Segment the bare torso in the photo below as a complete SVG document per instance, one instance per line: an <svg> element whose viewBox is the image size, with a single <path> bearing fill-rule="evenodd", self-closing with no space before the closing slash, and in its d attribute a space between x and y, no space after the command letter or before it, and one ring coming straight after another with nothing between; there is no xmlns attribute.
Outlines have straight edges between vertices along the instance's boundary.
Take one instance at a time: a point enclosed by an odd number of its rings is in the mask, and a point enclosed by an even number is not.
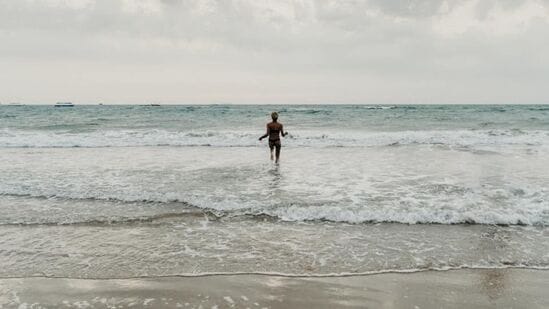
<svg viewBox="0 0 549 309"><path fill-rule="evenodd" d="M272 141L281 139L280 138L280 134L282 134L283 130L283 125L277 122L271 122L267 124L267 131L269 135L269 140L273 140Z"/></svg>

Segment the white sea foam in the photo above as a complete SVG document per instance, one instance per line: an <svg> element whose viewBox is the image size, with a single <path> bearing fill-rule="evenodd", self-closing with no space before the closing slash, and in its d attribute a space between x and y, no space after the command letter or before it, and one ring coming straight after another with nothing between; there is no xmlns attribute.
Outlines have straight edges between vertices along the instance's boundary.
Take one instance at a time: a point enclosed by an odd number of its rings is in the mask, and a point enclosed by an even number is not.
<svg viewBox="0 0 549 309"><path fill-rule="evenodd" d="M259 131L191 131L183 132L157 129L109 130L102 130L78 133L61 131L31 131L8 129L1 129L0 134L0 147L25 148L42 148L53 147L60 148L83 147L118 147L141 146L207 146L228 147L239 146L246 147L263 145L256 140L263 133ZM346 147L408 145L413 144L444 145L463 147L494 147L510 145L537 146L549 146L549 131L541 130L448 130L377 132L371 131L344 130L329 131L324 132L312 131L303 131L293 132L283 140L284 144L291 147Z"/></svg>
<svg viewBox="0 0 549 309"><path fill-rule="evenodd" d="M253 148L240 149L201 147L183 148L141 148L129 150L124 148L37 149L29 151L24 149L7 149L3 153L7 155L0 165L0 194L19 195L77 200L109 200L122 203L116 207L102 207L95 213L94 206L79 208L82 203L67 203L67 208L43 209L37 206L26 208L25 204L4 209L4 223L36 222L36 218L42 218L49 223L94 222L122 223L161 220L170 217L177 221L178 203L183 207L193 206L223 216L269 216L287 221L324 220L355 223L372 222L429 223L452 224L461 223L549 225L549 192L543 168L547 163L545 157L539 154L513 157L495 154L485 155L447 150L434 150L423 147L408 146L397 152L390 148L330 148L320 152L312 152L305 148L297 148L284 153L290 158L279 167L262 164L266 160L264 150ZM125 210L124 203L145 203L143 207L129 204Z"/></svg>

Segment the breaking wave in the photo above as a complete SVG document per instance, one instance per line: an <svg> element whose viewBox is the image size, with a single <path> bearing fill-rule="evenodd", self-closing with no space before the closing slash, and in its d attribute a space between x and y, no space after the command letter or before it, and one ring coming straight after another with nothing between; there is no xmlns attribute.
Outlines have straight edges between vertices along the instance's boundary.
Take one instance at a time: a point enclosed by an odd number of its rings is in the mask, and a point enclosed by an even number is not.
<svg viewBox="0 0 549 309"><path fill-rule="evenodd" d="M43 213L31 216L26 213L21 220L5 217L0 220L0 225L106 225L152 223L169 221L174 222L186 217L204 216L213 219L241 217L262 220L277 220L291 222L321 221L358 224L392 223L413 224L441 224L445 225L466 224L510 225L522 225L545 226L549 225L549 204L543 200L527 200L516 208L495 208L480 204L476 205L469 205L465 203L455 203L450 206L441 204L434 200L428 205L424 203L407 203L405 207L398 206L378 205L350 205L346 202L322 204L279 203L266 206L257 201L249 201L238 208L226 207L231 201L215 203L208 199L194 199L193 203L182 199L147 198L146 193L129 199L106 197L91 198L87 197L72 197L61 194L54 196L46 196L27 194L9 194L2 192L0 196L21 197L35 199L47 199L50 203L58 201L84 201L93 205L94 212L79 211L77 204L70 204L70 208L57 213ZM107 215L114 202L124 209L125 215ZM179 207L163 208L163 204L178 204ZM136 205L141 206L146 205L146 212L142 214ZM71 216L67 217L68 212Z"/></svg>
<svg viewBox="0 0 549 309"><path fill-rule="evenodd" d="M94 148L105 147L182 146L246 147L263 146L257 139L262 132L196 131L182 132L157 129L147 130L113 130L81 132L76 133L68 131L34 131L3 129L0 133L0 148L61 148L84 147ZM530 146L549 145L549 131L541 130L528 130L508 129L506 130L453 130L376 132L344 131L321 133L317 131L301 131L295 134L291 133L284 141L286 146L309 147L358 147L408 145L415 144L456 146L461 147L519 145Z"/></svg>

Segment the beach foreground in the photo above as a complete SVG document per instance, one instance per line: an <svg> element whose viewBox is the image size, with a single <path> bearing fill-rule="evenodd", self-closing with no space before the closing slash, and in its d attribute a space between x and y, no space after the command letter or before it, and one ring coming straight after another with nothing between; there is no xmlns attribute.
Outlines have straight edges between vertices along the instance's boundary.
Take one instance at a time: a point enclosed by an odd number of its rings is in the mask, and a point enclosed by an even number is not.
<svg viewBox="0 0 549 309"><path fill-rule="evenodd" d="M194 308L356 308L530 308L549 308L549 300L545 292L549 289L548 271L525 269L463 269L447 271L430 271L410 273L390 273L359 276L335 277L287 277L268 275L218 275L198 277L171 277L138 279L108 279L18 278L0 280L0 308L122 308L126 307L175 308L179 307Z"/></svg>

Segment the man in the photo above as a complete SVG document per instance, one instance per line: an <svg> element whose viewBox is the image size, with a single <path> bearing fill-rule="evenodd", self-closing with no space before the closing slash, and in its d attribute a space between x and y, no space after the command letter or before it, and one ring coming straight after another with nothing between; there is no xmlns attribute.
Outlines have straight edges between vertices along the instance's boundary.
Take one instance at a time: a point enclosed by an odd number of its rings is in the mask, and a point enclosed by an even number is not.
<svg viewBox="0 0 549 309"><path fill-rule="evenodd" d="M288 134L288 132L284 132L282 124L278 122L278 113L274 111L271 115L272 121L265 126L267 130L265 135L264 135L259 138L260 142L265 137L269 136L269 143L271 160L273 160L273 151L276 147L276 158L275 163L278 163L279 160L281 147L280 134L284 137Z"/></svg>

